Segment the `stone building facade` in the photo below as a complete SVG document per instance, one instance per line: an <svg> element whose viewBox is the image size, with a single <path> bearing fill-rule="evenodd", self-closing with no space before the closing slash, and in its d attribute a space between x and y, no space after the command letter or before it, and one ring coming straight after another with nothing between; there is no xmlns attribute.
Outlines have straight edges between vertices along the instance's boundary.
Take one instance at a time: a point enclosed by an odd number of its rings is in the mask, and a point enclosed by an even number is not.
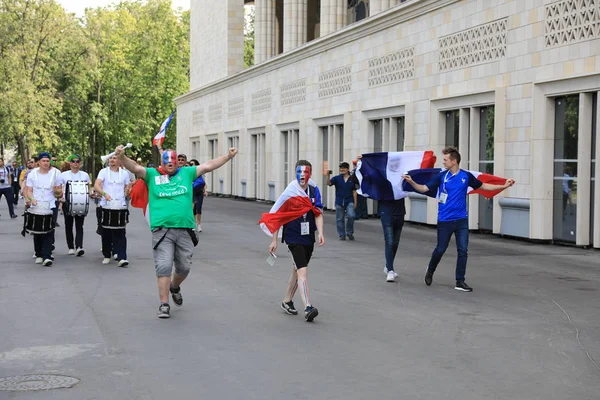
<svg viewBox="0 0 600 400"><path fill-rule="evenodd" d="M327 207L333 208L334 192L325 186L324 170L336 170L340 161L352 161L358 154L377 151L435 150L441 167L441 148L455 144L463 156L461 167L516 179L516 185L490 201L474 196L469 199L470 228L499 234L600 248L600 185L595 177L600 175L598 130L600 126L600 0L349 0L256 0L256 66L243 70L243 0L192 0L192 29L191 91L177 98L177 149L203 161L223 153L233 145L241 149L234 162L207 177L210 191L255 199L274 200L293 177L293 164L300 158L312 160L315 179L324 192ZM407 220L436 224L436 202L417 194L409 196Z"/></svg>

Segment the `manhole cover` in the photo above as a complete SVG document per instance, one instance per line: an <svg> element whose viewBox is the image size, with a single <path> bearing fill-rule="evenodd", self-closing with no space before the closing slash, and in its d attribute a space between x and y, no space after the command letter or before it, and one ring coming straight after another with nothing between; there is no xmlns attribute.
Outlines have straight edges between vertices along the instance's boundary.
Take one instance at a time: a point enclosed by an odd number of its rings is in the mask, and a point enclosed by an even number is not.
<svg viewBox="0 0 600 400"><path fill-rule="evenodd" d="M31 391L55 389L72 387L78 383L79 379L67 376L55 375L25 375L23 376L19 376L0 378L0 391Z"/></svg>

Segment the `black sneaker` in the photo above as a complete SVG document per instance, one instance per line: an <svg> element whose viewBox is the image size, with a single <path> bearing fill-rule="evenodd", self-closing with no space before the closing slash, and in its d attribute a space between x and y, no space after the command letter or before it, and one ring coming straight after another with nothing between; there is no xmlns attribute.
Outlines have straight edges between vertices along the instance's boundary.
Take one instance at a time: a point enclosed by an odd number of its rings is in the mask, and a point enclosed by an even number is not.
<svg viewBox="0 0 600 400"><path fill-rule="evenodd" d="M159 306L158 318L167 319L165 318L170 318L170 307L168 303L164 303Z"/></svg>
<svg viewBox="0 0 600 400"><path fill-rule="evenodd" d="M315 307L309 306L307 306L305 310L305 320L308 322L312 322L318 315L318 311Z"/></svg>
<svg viewBox="0 0 600 400"><path fill-rule="evenodd" d="M427 286L429 286L432 284L432 280L434 272L429 270L427 270L424 280Z"/></svg>
<svg viewBox="0 0 600 400"><path fill-rule="evenodd" d="M181 288L179 287L175 289L175 288L171 286L170 289L170 293L172 294L172 298L176 306L182 306L183 302L183 300L181 292Z"/></svg>
<svg viewBox="0 0 600 400"><path fill-rule="evenodd" d="M346 239L346 237L345 236L341 236L340 235L339 240L345 241Z"/></svg>
<svg viewBox="0 0 600 400"><path fill-rule="evenodd" d="M351 242L352 241L354 240L354 236L350 234L349 236L348 234L348 238Z"/></svg>
<svg viewBox="0 0 600 400"><path fill-rule="evenodd" d="M471 292L474 290L463 281L457 281L455 287L456 290L467 292Z"/></svg>
<svg viewBox="0 0 600 400"><path fill-rule="evenodd" d="M288 301L290 302L283 302L281 303L281 307L287 314L292 315L297 315L298 313L294 306L293 301Z"/></svg>

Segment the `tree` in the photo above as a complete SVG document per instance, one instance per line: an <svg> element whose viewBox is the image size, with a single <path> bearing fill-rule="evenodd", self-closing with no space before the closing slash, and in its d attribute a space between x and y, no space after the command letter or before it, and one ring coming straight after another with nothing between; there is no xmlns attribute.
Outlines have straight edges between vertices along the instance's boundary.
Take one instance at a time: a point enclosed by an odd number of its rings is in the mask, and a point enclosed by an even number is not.
<svg viewBox="0 0 600 400"><path fill-rule="evenodd" d="M254 52L255 40L255 11L254 7L247 7L246 9L244 25L244 67L247 68L254 65L254 59L255 50Z"/></svg>

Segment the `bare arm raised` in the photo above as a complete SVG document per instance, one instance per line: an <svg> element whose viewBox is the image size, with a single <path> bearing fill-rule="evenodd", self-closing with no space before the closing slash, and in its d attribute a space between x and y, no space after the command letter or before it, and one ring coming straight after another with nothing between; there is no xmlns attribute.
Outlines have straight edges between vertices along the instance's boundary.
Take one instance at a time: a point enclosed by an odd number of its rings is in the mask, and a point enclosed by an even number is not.
<svg viewBox="0 0 600 400"><path fill-rule="evenodd" d="M196 167L196 177L212 171L221 167L228 161L236 156L238 152L238 148L230 148L227 154L206 162Z"/></svg>
<svg viewBox="0 0 600 400"><path fill-rule="evenodd" d="M146 169L135 162L126 156L124 146L120 145L115 149L115 153L124 167L131 172L142 179L146 178Z"/></svg>

